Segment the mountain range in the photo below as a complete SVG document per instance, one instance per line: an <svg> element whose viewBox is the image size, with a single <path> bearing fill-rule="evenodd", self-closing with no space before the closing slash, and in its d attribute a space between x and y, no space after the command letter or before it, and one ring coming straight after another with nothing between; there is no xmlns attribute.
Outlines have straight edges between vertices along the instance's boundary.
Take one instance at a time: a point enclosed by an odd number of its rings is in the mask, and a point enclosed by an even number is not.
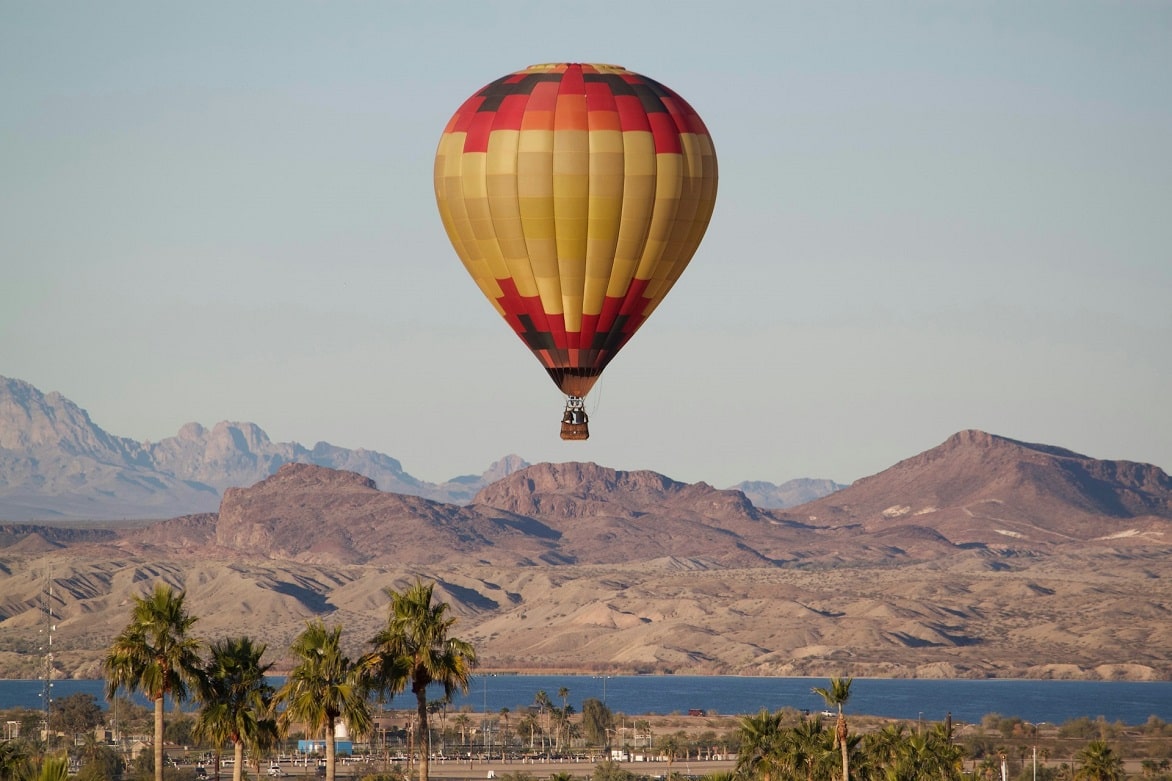
<svg viewBox="0 0 1172 781"><path fill-rule="evenodd" d="M266 644L280 671L288 644L310 618L341 624L356 654L386 619L386 588L400 589L419 578L432 580L459 620L455 632L475 644L485 667L497 670L830 676L1008 677L1166 679L1172 674L1172 556L1172 478L1154 465L1096 459L1061 448L968 429L853 485L787 509L760 508L744 491L682 483L651 471L621 471L586 463L517 465L460 504L382 489L374 477L291 459L247 486L225 486L216 510L136 523L11 523L0 525L0 675L34 678L43 667L43 630L52 614L55 674L96 678L102 651L126 622L129 598L160 579L186 591L203 638L247 634ZM150 450L87 431L55 441L131 455ZM13 442L52 454L41 424L6 433L0 445L13 452Z"/></svg>
<svg viewBox="0 0 1172 781"><path fill-rule="evenodd" d="M43 393L27 382L0 376L0 519L15 521L44 520L161 519L189 513L214 512L227 488L248 486L271 475L284 463L305 463L356 472L372 479L381 490L457 504L468 504L479 489L530 464L513 454L492 463L483 474L458 476L440 484L419 480L404 471L400 462L391 456L365 449L346 449L320 441L310 449L296 442L276 443L256 423L220 421L209 429L198 423L184 424L175 435L158 442L140 442L108 433L93 422L86 411L57 392ZM778 485L757 480L736 485L760 506L774 508L797 505L843 487L829 480L797 479Z"/></svg>

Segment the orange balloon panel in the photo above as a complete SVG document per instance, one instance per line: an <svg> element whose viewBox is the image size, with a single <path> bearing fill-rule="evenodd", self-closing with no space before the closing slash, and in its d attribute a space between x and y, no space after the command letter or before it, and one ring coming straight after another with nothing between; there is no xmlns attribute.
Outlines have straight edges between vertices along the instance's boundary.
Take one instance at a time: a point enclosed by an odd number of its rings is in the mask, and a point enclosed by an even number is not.
<svg viewBox="0 0 1172 781"><path fill-rule="evenodd" d="M435 158L434 188L444 227L464 265L484 293L567 395L584 397L604 368L660 303L694 255L710 220L716 198L717 168L714 146L703 121L681 97L660 83L617 66L565 63L532 66L494 81L466 100L444 129Z"/></svg>

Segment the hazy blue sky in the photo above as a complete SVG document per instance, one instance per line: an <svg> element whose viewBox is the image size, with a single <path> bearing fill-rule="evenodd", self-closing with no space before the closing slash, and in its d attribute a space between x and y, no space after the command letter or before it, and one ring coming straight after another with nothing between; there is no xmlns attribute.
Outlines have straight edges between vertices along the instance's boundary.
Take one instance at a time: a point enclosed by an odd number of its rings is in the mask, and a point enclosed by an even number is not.
<svg viewBox="0 0 1172 781"><path fill-rule="evenodd" d="M188 420L257 422L275 440L369 448L397 457L409 473L432 482L478 472L509 452L537 461L587 461L726 486L741 480L828 477L845 483L879 471L969 428L1172 468L1172 3L764 2L50 3L0 1L0 372L67 395L111 433L149 441L171 436ZM468 95L499 75L550 60L622 64L674 87L702 114L716 142L722 180L712 227L686 274L587 399L593 439L581 444L557 438L563 399L538 363L481 296L452 251L436 212L430 176L443 124Z"/></svg>

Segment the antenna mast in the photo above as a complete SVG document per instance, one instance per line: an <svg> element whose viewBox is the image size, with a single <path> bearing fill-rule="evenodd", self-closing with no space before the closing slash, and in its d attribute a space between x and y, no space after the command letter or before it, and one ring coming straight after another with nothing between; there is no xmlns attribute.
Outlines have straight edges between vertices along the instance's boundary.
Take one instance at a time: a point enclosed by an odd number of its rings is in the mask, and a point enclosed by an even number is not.
<svg viewBox="0 0 1172 781"><path fill-rule="evenodd" d="M55 630L55 626L52 602L53 598L53 589L52 572L51 567L47 571L45 588L42 593L43 610L46 623L45 667L42 696L44 733L46 748L50 740L49 728L52 696L52 680L54 668L53 661L53 634Z"/></svg>

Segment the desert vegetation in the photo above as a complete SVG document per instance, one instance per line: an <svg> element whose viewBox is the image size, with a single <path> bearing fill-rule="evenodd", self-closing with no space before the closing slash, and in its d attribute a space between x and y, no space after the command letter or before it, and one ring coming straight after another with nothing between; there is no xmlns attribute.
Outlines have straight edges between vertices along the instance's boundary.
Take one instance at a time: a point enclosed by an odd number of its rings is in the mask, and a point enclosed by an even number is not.
<svg viewBox="0 0 1172 781"><path fill-rule="evenodd" d="M623 781L708 778L712 781L888 781L924 779L995 781L1116 781L1129 777L1172 781L1172 727L1155 717L1138 726L1081 718L1059 725L1035 724L990 713L979 724L909 723L859 714L847 716L853 679L835 678L815 689L829 709L815 715L788 708L745 715L692 714L646 715L615 713L595 697L584 699L580 713L570 704L569 689L536 692L529 707L492 714L448 710L455 691L467 692L478 657L474 645L451 635L456 621L430 584L418 580L401 591L385 589L387 621L365 644L344 641L344 627L310 620L286 650L293 663L279 690L269 683L268 648L244 635L206 643L196 635L199 617L189 612L185 594L162 583L132 601L128 623L109 648L103 663L109 709L86 693L54 700L48 712L17 708L3 713L7 731L0 745L0 781L196 781L230 772L234 781L296 773L308 778L312 762L327 781L340 774L361 781L394 781L410 777L483 778L486 766L502 781ZM391 711L386 707L397 694L414 701L414 706ZM339 762L338 736L346 737L345 763ZM289 749L299 738L313 741L299 753ZM126 697L134 692L151 704L145 708Z"/></svg>
<svg viewBox="0 0 1172 781"><path fill-rule="evenodd" d="M338 775L360 781L405 781L418 773L419 745L430 745L432 778L485 778L485 768L496 768L497 781L658 781L670 774L674 781L763 781L768 771L771 781L836 781L841 778L841 752L833 746L837 717L805 713L789 708L763 714L645 715L610 712L599 700L586 699L579 714L555 701L552 707L570 714L541 717L535 693L533 708L485 715L464 710L445 713L440 700L429 700L430 736L423 742L413 721L415 708L381 709L371 700L373 730L366 741L357 742ZM1016 717L988 714L980 723L949 726L944 722L907 722L851 713L849 743L851 779L959 778L968 781L1002 781L1002 767L1008 781L1070 781L1093 778L1172 780L1172 726L1154 717L1143 724L1126 724L1082 717L1062 724L1036 726ZM105 713L89 694L65 697L50 715L50 742L39 739L44 713L26 709L0 710L0 719L18 721L21 738L0 743L3 781L36 780L44 756L66 757L78 781L152 781L153 753L148 750L135 759L120 749L151 735L154 711L121 697ZM167 713L165 781L197 781L201 762L210 776L215 774L214 751L232 745L197 736L201 709ZM312 777L321 752L310 753L308 766L290 764L291 744L306 733L294 728L278 746L247 752L242 774L250 780L264 774L270 763L278 761L293 780ZM120 732L128 738L115 744L94 740L93 726L104 727L116 709ZM479 732L486 728L494 735L491 750L485 753ZM796 758L806 763L799 774L791 767ZM224 764L225 777L233 772L230 762Z"/></svg>
<svg viewBox="0 0 1172 781"><path fill-rule="evenodd" d="M138 781L164 781L179 762L166 751L167 742L209 746L215 777L220 775L222 748L232 746L232 781L244 780L246 751L258 776L261 758L270 755L284 737L321 735L324 751L323 774L327 781L336 778L336 727L343 723L355 737L365 738L372 732L372 704L410 687L418 701L418 734L429 735L427 689L435 683L449 700L457 690L467 691L477 654L471 644L448 635L454 622L446 604L433 602L433 585L417 581L402 592L384 590L390 601L387 625L370 642L372 651L353 660L343 651L341 625L328 628L320 620L310 621L289 648L296 662L281 689L274 690L265 677L271 665L261 662L266 649L245 636L218 640L209 646L194 634L198 617L188 612L185 593L159 581L148 595L134 597L130 620L111 645L102 663L108 700L120 693L139 693L152 703L149 731L137 705L123 704L123 728L134 726L153 751L140 753L132 763L98 740L97 728L104 722L102 710L92 695L74 695L56 704L46 723L33 710L9 721L9 731L0 747L0 781L65 781L71 768L90 781L130 776ZM165 701L181 706L192 699L199 708L193 715L178 714L167 725ZM428 781L428 751L422 751L418 765L418 781ZM202 761L191 772L201 779L208 774Z"/></svg>

